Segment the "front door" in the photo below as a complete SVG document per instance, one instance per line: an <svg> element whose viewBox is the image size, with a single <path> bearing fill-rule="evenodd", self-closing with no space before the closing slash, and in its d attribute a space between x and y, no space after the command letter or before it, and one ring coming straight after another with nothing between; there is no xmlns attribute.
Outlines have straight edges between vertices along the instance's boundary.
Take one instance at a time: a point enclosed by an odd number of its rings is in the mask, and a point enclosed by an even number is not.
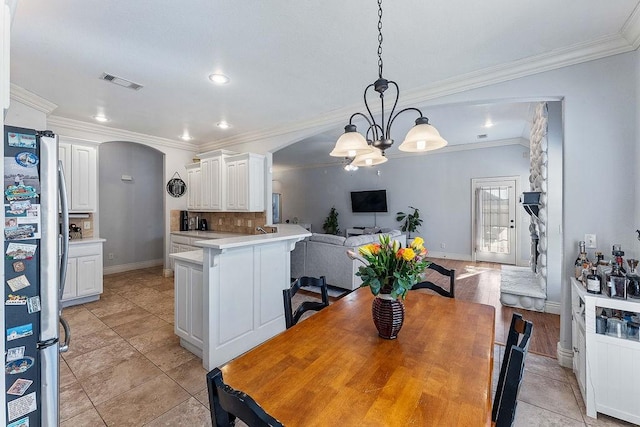
<svg viewBox="0 0 640 427"><path fill-rule="evenodd" d="M515 209L516 203L516 192L517 178L488 178L486 179L472 179L472 185L474 204L474 243L476 261L482 261L516 265L516 213Z"/></svg>

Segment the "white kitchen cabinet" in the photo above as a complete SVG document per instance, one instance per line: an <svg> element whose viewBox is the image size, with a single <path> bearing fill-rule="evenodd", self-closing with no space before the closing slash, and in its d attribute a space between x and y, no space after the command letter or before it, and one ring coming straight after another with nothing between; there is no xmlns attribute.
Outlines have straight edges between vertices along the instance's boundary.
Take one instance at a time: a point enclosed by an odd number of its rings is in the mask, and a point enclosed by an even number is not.
<svg viewBox="0 0 640 427"><path fill-rule="evenodd" d="M224 166L226 158L237 153L226 150L217 150L199 154L197 155L200 159L201 177L201 186L200 190L202 202L200 208L203 211L221 211L225 210L225 193L226 187L225 183Z"/></svg>
<svg viewBox="0 0 640 427"><path fill-rule="evenodd" d="M246 153L228 157L225 161L226 193L226 210L233 211L240 211L257 212L264 211L264 199L265 195L264 174L265 157L261 155L253 153Z"/></svg>
<svg viewBox="0 0 640 427"><path fill-rule="evenodd" d="M194 163L186 166L187 172L187 208L192 210L201 209L202 200L201 193L201 170L200 163Z"/></svg>
<svg viewBox="0 0 640 427"><path fill-rule="evenodd" d="M85 242L69 244L69 256L67 264L67 272L62 301L64 307L88 302L98 300L103 290L103 267L102 248L104 240L100 239L85 243Z"/></svg>
<svg viewBox="0 0 640 427"><path fill-rule="evenodd" d="M97 147L61 142L58 149L59 158L62 163L65 174L67 195L69 200L69 208L71 212L92 212L96 211L97 203Z"/></svg>
<svg viewBox="0 0 640 427"><path fill-rule="evenodd" d="M195 241L202 240L202 237L190 237L179 235L172 234L170 238L170 254L177 253L187 252L195 250L200 249L199 247L195 246ZM174 260L170 256L170 266L173 271L174 269Z"/></svg>
<svg viewBox="0 0 640 427"><path fill-rule="evenodd" d="M637 401L640 394L640 341L636 334L633 339L596 333L596 315L602 309L610 309L619 313L628 312L640 316L640 301L615 299L604 295L588 294L581 283L574 278L571 278L572 306L572 326L574 350L574 369L585 403L587 416L596 417L598 412L605 414L636 424L640 424L640 406Z"/></svg>
<svg viewBox="0 0 640 427"><path fill-rule="evenodd" d="M202 254L202 250L184 253L185 257L179 257L175 259L174 287L175 305L175 320L174 329L176 334L180 337L181 345L201 357L204 337L204 318L203 311L204 307Z"/></svg>

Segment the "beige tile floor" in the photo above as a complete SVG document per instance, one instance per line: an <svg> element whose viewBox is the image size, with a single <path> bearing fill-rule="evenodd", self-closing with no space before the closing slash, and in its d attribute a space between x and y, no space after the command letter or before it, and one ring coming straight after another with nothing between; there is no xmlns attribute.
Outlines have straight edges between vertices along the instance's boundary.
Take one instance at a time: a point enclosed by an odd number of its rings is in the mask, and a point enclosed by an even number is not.
<svg viewBox="0 0 640 427"><path fill-rule="evenodd" d="M159 267L114 275L104 276L104 293L99 301L68 308L62 313L69 322L72 330L72 339L69 352L64 354L60 363L61 379L61 426L211 426L204 371L200 359L179 346L179 341L173 333L173 279L162 277ZM604 426L629 425L601 415L597 420L586 417L575 378L570 370L560 367L557 360L529 353L527 360L526 374L520 392L516 426ZM494 379L497 375L504 348L496 345L494 361Z"/></svg>

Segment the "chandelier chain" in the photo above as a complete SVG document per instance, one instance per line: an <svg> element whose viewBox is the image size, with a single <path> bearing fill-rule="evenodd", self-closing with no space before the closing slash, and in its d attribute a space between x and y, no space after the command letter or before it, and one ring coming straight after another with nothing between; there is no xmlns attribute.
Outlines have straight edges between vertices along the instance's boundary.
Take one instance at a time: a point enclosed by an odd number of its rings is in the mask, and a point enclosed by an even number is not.
<svg viewBox="0 0 640 427"><path fill-rule="evenodd" d="M382 44L383 40L382 29L382 0L378 0L378 39L379 44L377 54L378 52L378 58L379 78L382 78L383 63L382 56Z"/></svg>

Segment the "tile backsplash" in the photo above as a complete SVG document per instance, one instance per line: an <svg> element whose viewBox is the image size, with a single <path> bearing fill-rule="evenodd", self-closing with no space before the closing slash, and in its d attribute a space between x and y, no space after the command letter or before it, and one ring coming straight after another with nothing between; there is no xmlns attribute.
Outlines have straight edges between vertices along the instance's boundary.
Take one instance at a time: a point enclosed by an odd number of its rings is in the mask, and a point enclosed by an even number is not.
<svg viewBox="0 0 640 427"><path fill-rule="evenodd" d="M256 227L265 225L266 221L266 212L199 212L189 211L189 218L197 216L201 219L207 219L209 231L228 232L247 234L259 234L260 232L256 230ZM170 220L170 231L180 231L180 210L172 210Z"/></svg>
<svg viewBox="0 0 640 427"><path fill-rule="evenodd" d="M81 214L77 214L71 213L69 219L69 224L75 224L82 231L78 233L74 233L73 238L74 240L80 238L85 239L94 237L94 222L93 213ZM85 223L89 221L89 228L85 228ZM82 217L74 217L74 215L78 215Z"/></svg>

